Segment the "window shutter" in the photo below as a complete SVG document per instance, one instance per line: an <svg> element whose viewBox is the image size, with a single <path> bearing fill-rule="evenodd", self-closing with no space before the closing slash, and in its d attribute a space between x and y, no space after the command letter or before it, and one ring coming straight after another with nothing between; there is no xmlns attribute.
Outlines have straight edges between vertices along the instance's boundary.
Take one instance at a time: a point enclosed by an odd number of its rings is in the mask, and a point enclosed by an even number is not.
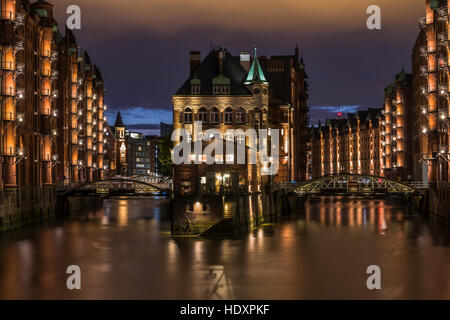
<svg viewBox="0 0 450 320"><path fill-rule="evenodd" d="M184 116L183 112L180 112L180 116L179 121L181 123L183 123L183 116Z"/></svg>
<svg viewBox="0 0 450 320"><path fill-rule="evenodd" d="M219 122L222 123L223 123L223 112L220 112L220 116L219 119L220 117Z"/></svg>
<svg viewBox="0 0 450 320"><path fill-rule="evenodd" d="M245 112L244 114L245 118L245 123L249 123L249 113Z"/></svg>

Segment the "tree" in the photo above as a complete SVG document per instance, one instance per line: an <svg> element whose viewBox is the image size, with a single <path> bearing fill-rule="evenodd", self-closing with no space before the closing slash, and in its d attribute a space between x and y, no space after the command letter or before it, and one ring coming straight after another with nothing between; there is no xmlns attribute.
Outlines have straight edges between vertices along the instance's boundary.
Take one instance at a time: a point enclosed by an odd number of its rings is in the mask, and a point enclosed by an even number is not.
<svg viewBox="0 0 450 320"><path fill-rule="evenodd" d="M172 177L172 169L173 165L171 155L171 150L172 146L171 135L167 135L160 137L158 141L158 160L157 158L158 164L159 174L160 174L165 177Z"/></svg>

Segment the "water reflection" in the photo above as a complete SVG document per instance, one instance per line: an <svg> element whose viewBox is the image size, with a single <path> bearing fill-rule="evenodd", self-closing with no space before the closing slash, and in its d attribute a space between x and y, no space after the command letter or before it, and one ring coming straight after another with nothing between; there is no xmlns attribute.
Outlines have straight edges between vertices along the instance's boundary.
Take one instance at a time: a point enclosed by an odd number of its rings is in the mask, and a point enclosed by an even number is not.
<svg viewBox="0 0 450 320"><path fill-rule="evenodd" d="M450 233L448 227L432 219L426 219L407 211L400 206L380 199L368 199L331 197L311 199L296 215L277 224L266 224L240 240L229 240L170 237L169 203L162 199L112 199L105 201L104 206L68 220L50 222L43 226L3 235L0 241L0 299L28 298L39 299L226 299L303 299L320 298L393 299L450 298L450 276L447 271L450 260ZM368 291L365 286L367 265L378 264L382 270L382 290L378 292ZM78 264L82 271L82 291L69 292L65 286L67 265Z"/></svg>

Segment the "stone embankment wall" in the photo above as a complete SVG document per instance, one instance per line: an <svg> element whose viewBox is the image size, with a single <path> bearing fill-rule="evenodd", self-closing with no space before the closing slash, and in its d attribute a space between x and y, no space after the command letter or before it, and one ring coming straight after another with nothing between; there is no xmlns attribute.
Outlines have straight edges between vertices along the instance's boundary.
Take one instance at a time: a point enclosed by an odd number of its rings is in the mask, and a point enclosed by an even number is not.
<svg viewBox="0 0 450 320"><path fill-rule="evenodd" d="M273 222L278 220L280 216L289 214L289 206L287 202L285 194L279 190L264 190L266 191L255 193L247 193L239 192L222 195L210 195L201 197L189 196L179 196L172 200L171 208L172 230L172 235L200 235L210 228L224 219L233 219L233 229L231 233L235 236L245 235L253 229L265 223Z"/></svg>
<svg viewBox="0 0 450 320"><path fill-rule="evenodd" d="M47 219L59 216L67 216L89 209L95 208L102 204L102 199L98 197L90 197L86 196L74 197L58 197L56 188L52 187L45 187L43 188L32 188L8 189L0 193L0 232L3 232L35 224L41 223Z"/></svg>

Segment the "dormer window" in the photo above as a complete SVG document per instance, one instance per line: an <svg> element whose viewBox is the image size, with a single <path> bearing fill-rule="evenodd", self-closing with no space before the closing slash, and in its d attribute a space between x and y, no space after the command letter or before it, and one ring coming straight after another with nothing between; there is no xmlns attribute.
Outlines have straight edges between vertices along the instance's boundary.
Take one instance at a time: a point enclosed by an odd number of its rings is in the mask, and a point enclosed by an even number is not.
<svg viewBox="0 0 450 320"><path fill-rule="evenodd" d="M195 95L199 95L201 91L201 80L195 77L190 81L191 83L191 94Z"/></svg>
<svg viewBox="0 0 450 320"><path fill-rule="evenodd" d="M191 93L194 94L200 94L200 85L194 84L192 85L191 86Z"/></svg>
<svg viewBox="0 0 450 320"><path fill-rule="evenodd" d="M213 94L220 95L226 95L230 93L230 86L228 85L214 85L213 88Z"/></svg>
<svg viewBox="0 0 450 320"><path fill-rule="evenodd" d="M216 95L226 95L230 94L230 87L231 83L230 79L223 76L224 75L220 75L218 76L212 80L213 88L213 94Z"/></svg>

